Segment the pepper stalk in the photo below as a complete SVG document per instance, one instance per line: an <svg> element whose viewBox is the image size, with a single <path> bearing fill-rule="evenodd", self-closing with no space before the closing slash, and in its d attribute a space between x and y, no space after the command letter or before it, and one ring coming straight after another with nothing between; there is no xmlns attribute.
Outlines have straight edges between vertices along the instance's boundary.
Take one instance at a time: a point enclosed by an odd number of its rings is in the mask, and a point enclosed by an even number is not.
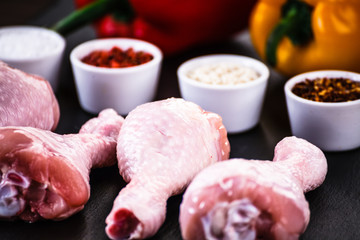
<svg viewBox="0 0 360 240"><path fill-rule="evenodd" d="M133 16L133 12L131 6L127 0L98 0L91 3L82 8L75 11L70 14L53 25L50 29L55 31L64 36L79 28L96 20L112 12L116 18L125 22L127 22L131 20Z"/></svg>
<svg viewBox="0 0 360 240"><path fill-rule="evenodd" d="M276 56L277 48L279 44L283 37L287 36L291 41L294 45L305 45L313 39L313 34L311 26L311 13L312 9L309 5L302 1L298 0L289 0L282 6L281 13L281 18L280 22L276 25L270 34L266 43L266 59L270 65L275 66L277 61Z"/></svg>

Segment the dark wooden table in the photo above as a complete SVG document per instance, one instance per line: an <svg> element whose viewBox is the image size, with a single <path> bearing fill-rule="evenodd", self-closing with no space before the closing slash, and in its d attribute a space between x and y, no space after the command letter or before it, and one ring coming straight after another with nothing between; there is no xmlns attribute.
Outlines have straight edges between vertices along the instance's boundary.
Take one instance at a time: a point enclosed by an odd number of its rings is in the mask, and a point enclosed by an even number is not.
<svg viewBox="0 0 360 240"><path fill-rule="evenodd" d="M328 162L328 174L323 185L317 189L306 194L311 210L311 218L308 228L301 238L305 240L334 239L360 239L360 148L345 152L325 152ZM97 240L108 239L105 233L105 219L112 207L113 201L121 188L126 185L118 173L118 168L114 167L93 170L90 175L91 183L91 196L84 210L65 220L59 222L49 221L38 222L30 224L19 221L11 222L4 221L0 223L0 239L55 240L59 239L76 240ZM238 157L254 159L272 159L274 146L284 137L291 135L287 114L283 88L286 78L272 70L261 118L259 125L247 132L235 135L229 135L231 147L231 157ZM69 60L69 53L76 45L96 37L90 25L66 37L67 45L61 75L61 81L59 89L56 94L60 104L61 112L60 122L56 131L61 134L76 133L84 122L94 116L82 110L78 102ZM176 71L179 65L187 59L201 55L216 53L229 53L257 57L250 42L249 33L245 31L234 39L224 42L194 48L175 57L164 59L160 82L156 99L161 99L180 96L177 80ZM12 22L1 17L0 25L27 24L42 26L48 26L69 13L74 9L72 0L57 0L29 15L30 17ZM163 226L152 239L181 239L178 222L179 206L183 196L179 195L169 199L166 220ZM28 1L17 0L19 9L26 5Z"/></svg>

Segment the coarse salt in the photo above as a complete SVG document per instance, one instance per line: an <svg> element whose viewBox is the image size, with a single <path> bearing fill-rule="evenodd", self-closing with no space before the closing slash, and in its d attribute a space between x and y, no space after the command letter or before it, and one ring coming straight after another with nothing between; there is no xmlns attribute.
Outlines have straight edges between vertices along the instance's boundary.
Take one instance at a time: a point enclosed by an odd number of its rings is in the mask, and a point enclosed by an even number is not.
<svg viewBox="0 0 360 240"><path fill-rule="evenodd" d="M62 46L62 41L59 36L52 32L48 30L40 28L28 27L7 27L3 28L0 28L0 59L29 59L47 56L53 53L58 51Z"/></svg>
<svg viewBox="0 0 360 240"><path fill-rule="evenodd" d="M259 77L259 74L253 69L249 67L243 65L239 63L225 62L221 62L219 63L209 64L201 66L192 70L188 72L187 76L191 79L201 82L213 85L235 85L249 82L253 81Z"/></svg>

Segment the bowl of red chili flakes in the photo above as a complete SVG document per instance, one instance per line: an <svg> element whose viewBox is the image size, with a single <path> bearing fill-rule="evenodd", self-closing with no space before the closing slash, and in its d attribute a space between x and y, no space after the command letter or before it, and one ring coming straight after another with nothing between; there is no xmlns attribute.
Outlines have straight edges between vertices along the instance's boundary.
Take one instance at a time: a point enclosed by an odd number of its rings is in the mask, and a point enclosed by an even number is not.
<svg viewBox="0 0 360 240"><path fill-rule="evenodd" d="M287 107L291 128L293 135L306 139L325 151L344 151L354 149L360 147L360 74L346 71L330 70L323 70L304 73L296 76L287 81L284 87Z"/></svg>
<svg viewBox="0 0 360 240"><path fill-rule="evenodd" d="M161 50L156 46L148 42L136 39L124 38L113 38L109 39L97 39L85 42L77 46L71 51L70 58L78 97L81 107L86 111L95 114L106 108L114 108L120 115L125 115L139 105L153 100L155 96L157 88L163 56Z"/></svg>

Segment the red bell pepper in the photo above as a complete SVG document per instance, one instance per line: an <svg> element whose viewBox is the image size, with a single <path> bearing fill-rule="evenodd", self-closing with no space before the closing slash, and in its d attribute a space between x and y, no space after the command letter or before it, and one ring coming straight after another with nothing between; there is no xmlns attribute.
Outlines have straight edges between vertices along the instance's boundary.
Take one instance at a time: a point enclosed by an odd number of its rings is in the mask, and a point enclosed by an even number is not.
<svg viewBox="0 0 360 240"><path fill-rule="evenodd" d="M252 8L257 0L145 0L99 0L95 2L92 0L75 0L75 5L79 8L78 13L86 9L85 14L87 20L83 20L84 16L80 17L83 22L77 26L89 21L95 20L95 27L98 37L131 37L145 40L151 42L160 47L165 54L173 54L195 45L226 39L248 26L248 19ZM53 28L62 34L63 30L61 25ZM79 21L71 18L71 25ZM96 10L90 7L95 5ZM65 25L70 23L65 21Z"/></svg>

